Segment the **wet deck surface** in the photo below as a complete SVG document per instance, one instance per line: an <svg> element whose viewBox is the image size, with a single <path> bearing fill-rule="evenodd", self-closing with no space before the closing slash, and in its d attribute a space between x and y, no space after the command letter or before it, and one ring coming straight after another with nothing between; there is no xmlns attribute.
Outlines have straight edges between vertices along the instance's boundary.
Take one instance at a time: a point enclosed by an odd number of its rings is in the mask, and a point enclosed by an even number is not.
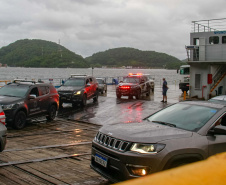
<svg viewBox="0 0 226 185"><path fill-rule="evenodd" d="M156 87L154 93L148 97L144 96L141 100L129 100L128 97L123 97L120 100L116 99L114 86L108 87L108 93L100 96L98 103L94 103L90 100L84 109L78 108L72 108L70 104L66 104L63 109L59 111L58 116L54 122L46 122L45 118L41 118L34 120L23 130L14 130L9 128L8 133L8 140L6 149L0 155L0 184L74 184L78 185L97 184L109 184L109 182L90 169L91 142L101 125L119 122L123 123L136 121L139 122L145 117L158 110L172 103L178 102L181 93L177 87L171 86L168 92L168 103L161 103L162 97L161 92L161 88Z"/></svg>

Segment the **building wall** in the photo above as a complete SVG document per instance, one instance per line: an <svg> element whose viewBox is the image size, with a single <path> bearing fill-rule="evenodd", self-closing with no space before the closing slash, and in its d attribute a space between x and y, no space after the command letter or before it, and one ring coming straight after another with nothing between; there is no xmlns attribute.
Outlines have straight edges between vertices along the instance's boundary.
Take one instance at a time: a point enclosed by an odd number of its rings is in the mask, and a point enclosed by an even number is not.
<svg viewBox="0 0 226 185"><path fill-rule="evenodd" d="M222 65L211 65L207 63L191 63L190 72L190 96L193 97L203 98L206 100L208 100L210 96L211 84L208 84L208 74L210 74L214 75L219 66L224 67L226 64ZM221 95L219 93L221 90L221 94L226 94L226 77L224 77L224 78L214 90L211 94L211 96ZM197 82L196 81L196 75L197 75L200 74L200 86L199 88L195 87Z"/></svg>

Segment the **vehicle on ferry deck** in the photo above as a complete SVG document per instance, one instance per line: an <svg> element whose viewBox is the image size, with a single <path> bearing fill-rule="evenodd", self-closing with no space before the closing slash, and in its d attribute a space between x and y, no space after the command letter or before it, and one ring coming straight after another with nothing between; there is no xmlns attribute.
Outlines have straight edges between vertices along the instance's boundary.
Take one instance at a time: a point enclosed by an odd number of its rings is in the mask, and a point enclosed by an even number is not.
<svg viewBox="0 0 226 185"><path fill-rule="evenodd" d="M152 80L150 80L149 75L144 75L141 73L134 74L130 73L129 74L129 75L123 78L123 81L122 81L117 85L116 90L116 94L117 98L121 98L121 96L128 96L129 98L133 98L134 95L137 98L135 99L140 99L140 98L145 92L146 96L149 96L152 90L153 93L154 89L154 81Z"/></svg>
<svg viewBox="0 0 226 185"><path fill-rule="evenodd" d="M104 78L96 78L96 79L98 83L99 92L101 92L101 94L106 93L107 93L107 86L106 82Z"/></svg>
<svg viewBox="0 0 226 185"><path fill-rule="evenodd" d="M189 89L190 73L190 65L182 65L181 67L180 65L179 74L184 76L183 81L182 80L179 84L179 90L180 88L183 93L185 90L186 94Z"/></svg>
<svg viewBox="0 0 226 185"><path fill-rule="evenodd" d="M21 79L16 79L13 83L9 83L0 89L0 104L2 107L6 116L6 120L7 126L11 126L16 129L20 129L24 128L26 124L26 120L34 117L45 116L50 121L54 119L59 106L59 96L54 86L50 84L45 83L41 83L33 81L29 81Z"/></svg>
<svg viewBox="0 0 226 185"><path fill-rule="evenodd" d="M143 122L126 124L122 123L116 123L111 125L107 124L100 128L92 143L92 147L91 168L104 177L113 183L147 175L164 170L202 160L221 152L226 152L226 105L222 103L217 103L205 101L187 101L174 104L154 113L143 120Z"/></svg>
<svg viewBox="0 0 226 185"><path fill-rule="evenodd" d="M96 78L92 76L86 75L82 75L72 74L70 78L67 79L61 87L57 89L60 97L60 107L62 107L62 104L65 103L72 103L72 105L73 107L80 103L81 106L85 106L87 104L87 100L92 99L92 97L94 102L98 101L98 96L99 92L98 85Z"/></svg>
<svg viewBox="0 0 226 185"><path fill-rule="evenodd" d="M3 112L1 105L0 107L0 152L2 152L5 148L6 144L6 140L7 128L5 126L6 122L5 124L5 115L4 110Z"/></svg>

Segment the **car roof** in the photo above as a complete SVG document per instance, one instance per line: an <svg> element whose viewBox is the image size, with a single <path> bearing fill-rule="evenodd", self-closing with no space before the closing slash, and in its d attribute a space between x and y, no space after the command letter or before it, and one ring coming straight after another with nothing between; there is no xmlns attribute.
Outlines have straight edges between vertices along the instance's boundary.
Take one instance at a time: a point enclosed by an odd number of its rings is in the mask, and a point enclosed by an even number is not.
<svg viewBox="0 0 226 185"><path fill-rule="evenodd" d="M224 103L218 102L204 101L182 101L184 102L179 102L185 104L196 105L208 107L219 109L221 109L225 107L226 107L226 104Z"/></svg>

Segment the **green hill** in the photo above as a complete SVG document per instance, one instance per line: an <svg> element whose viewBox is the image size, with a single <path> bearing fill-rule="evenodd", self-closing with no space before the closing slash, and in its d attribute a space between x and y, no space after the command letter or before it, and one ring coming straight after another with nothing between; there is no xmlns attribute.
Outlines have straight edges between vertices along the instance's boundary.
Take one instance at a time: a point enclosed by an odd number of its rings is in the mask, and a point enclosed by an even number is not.
<svg viewBox="0 0 226 185"><path fill-rule="evenodd" d="M7 64L8 66L23 67L65 67L80 68L84 68L89 67L89 65L83 57L72 52L64 47L57 44L53 42L35 39L31 40L29 39L25 39L23 40L19 40L7 46L1 48L0 51L0 63Z"/></svg>
<svg viewBox="0 0 226 185"><path fill-rule="evenodd" d="M180 65L182 65L182 62L178 59L172 56L168 55L164 53L160 53L153 51L142 51L137 49L131 48L122 47L122 48L109 49L109 50L102 52L100 52L96 53L89 57L85 58L91 66L98 67L103 66L114 67L131 66L135 67L154 68L160 68L175 69L179 68Z"/></svg>

